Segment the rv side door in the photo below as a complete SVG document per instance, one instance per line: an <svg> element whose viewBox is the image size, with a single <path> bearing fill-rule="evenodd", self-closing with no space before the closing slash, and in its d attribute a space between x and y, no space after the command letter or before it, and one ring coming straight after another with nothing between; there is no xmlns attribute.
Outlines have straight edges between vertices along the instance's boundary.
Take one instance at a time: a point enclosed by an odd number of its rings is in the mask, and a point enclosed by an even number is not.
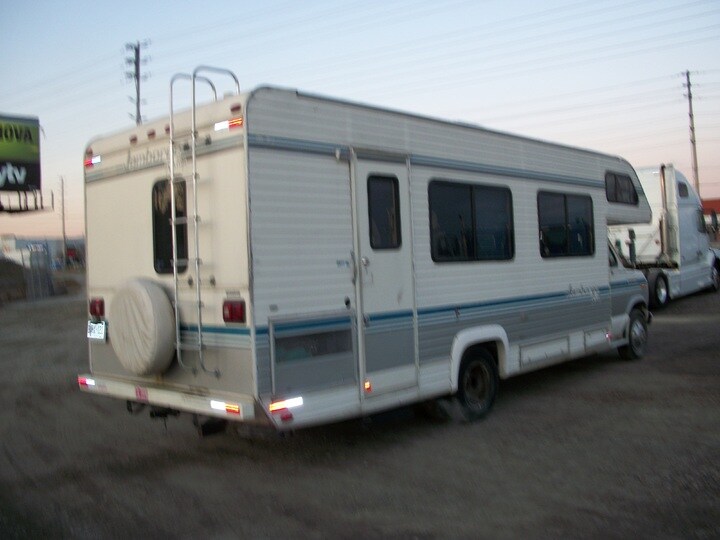
<svg viewBox="0 0 720 540"><path fill-rule="evenodd" d="M358 253L356 258L357 270L358 340L361 378L366 398L388 391L416 385L417 381L414 322L414 290L412 272L412 247L408 177L408 169L404 157L385 161L356 159L354 164L355 230Z"/></svg>

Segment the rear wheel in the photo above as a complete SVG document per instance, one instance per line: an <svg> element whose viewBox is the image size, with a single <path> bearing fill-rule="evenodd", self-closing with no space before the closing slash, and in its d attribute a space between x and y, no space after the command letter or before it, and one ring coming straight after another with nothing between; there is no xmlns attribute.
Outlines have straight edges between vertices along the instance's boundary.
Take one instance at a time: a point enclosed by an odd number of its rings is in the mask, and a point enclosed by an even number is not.
<svg viewBox="0 0 720 540"><path fill-rule="evenodd" d="M644 356L647 344L647 324L645 316L640 309L633 309L630 314L630 320L628 328L628 343L618 348L618 351L621 357L626 360L633 360L642 358Z"/></svg>
<svg viewBox="0 0 720 540"><path fill-rule="evenodd" d="M491 409L497 393L498 381L498 371L494 358L485 350L480 349L463 358L460 367L458 384L457 399L462 408L467 420L474 420L484 417Z"/></svg>
<svg viewBox="0 0 720 540"><path fill-rule="evenodd" d="M651 293L651 300L653 307L660 308L664 307L669 301L669 291L667 278L662 274L658 274L655 278Z"/></svg>

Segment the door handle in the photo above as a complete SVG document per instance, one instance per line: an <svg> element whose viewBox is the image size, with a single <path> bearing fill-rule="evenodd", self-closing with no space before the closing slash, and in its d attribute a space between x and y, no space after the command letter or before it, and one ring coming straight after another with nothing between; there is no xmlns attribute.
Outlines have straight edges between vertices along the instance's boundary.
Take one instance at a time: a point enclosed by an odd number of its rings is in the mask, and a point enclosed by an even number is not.
<svg viewBox="0 0 720 540"><path fill-rule="evenodd" d="M353 286L356 282L357 274L357 266L356 259L354 251L350 252L352 263L352 270L353 274L352 278L352 282Z"/></svg>
<svg viewBox="0 0 720 540"><path fill-rule="evenodd" d="M368 267L370 263L369 259L365 256L364 255L361 259L361 263L363 267Z"/></svg>

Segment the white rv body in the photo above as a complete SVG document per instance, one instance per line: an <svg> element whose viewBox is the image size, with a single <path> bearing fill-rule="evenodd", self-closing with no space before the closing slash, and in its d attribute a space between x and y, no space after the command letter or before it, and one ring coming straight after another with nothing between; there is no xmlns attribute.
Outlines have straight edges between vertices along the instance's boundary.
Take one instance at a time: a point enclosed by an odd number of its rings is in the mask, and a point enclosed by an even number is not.
<svg viewBox="0 0 720 540"><path fill-rule="evenodd" d="M720 252L711 248L702 212L702 204L699 196L685 176L670 164L657 167L639 168L637 172L652 211L652 221L648 224L640 223L609 227L609 235L611 242L623 250L623 255L646 273L651 289L651 302L659 308L673 299L688 295L710 287L719 288ZM633 247L632 232L635 236Z"/></svg>
<svg viewBox="0 0 720 540"><path fill-rule="evenodd" d="M642 347L647 319L647 285L641 272L608 265L607 224L649 219L649 209L633 167L620 158L462 125L263 86L161 120L90 142L86 156L87 289L93 315L88 328L91 373L78 377L82 390L163 408L290 429L338 420L456 393L463 359L480 353L492 358L501 378L612 348L629 347L634 332ZM607 171L624 175L638 193L634 205L609 203L604 189ZM175 251L185 241L187 254L168 252L168 237L157 239L174 201ZM557 199L564 202L547 212L562 214L562 224L539 229L538 206ZM474 220L467 224L449 203L458 192L475 198L456 198ZM177 332L156 321L169 305ZM478 226L483 215L496 216L503 227ZM574 207L591 212L570 219ZM180 190L168 195L169 177Z"/></svg>

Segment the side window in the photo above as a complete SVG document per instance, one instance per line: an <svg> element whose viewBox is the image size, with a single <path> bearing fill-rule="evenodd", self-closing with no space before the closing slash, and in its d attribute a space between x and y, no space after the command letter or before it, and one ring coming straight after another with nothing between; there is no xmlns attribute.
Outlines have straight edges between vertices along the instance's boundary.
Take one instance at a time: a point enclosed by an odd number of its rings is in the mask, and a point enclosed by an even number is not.
<svg viewBox="0 0 720 540"><path fill-rule="evenodd" d="M610 267L616 267L618 266L618 262L616 257L613 251L609 248L608 250L609 264Z"/></svg>
<svg viewBox="0 0 720 540"><path fill-rule="evenodd" d="M473 186L474 218L476 245L476 260L507 260L512 258L514 254L514 240L512 202L511 191L506 188L483 186Z"/></svg>
<svg viewBox="0 0 720 540"><path fill-rule="evenodd" d="M170 188L169 180L160 180L154 184L152 191L153 254L155 271L160 274L173 274L173 254L171 217L172 219ZM187 268L187 223L176 224L177 249L178 263L178 272L184 272ZM175 183L175 194L176 213L178 218L186 217L186 196L185 181Z"/></svg>
<svg viewBox="0 0 720 540"><path fill-rule="evenodd" d="M514 256L514 239L512 201L511 192L508 188L441 181L431 181L428 190L430 218L431 255L434 262L509 260Z"/></svg>
<svg viewBox="0 0 720 540"><path fill-rule="evenodd" d="M462 261L473 260L475 243L473 235L472 216L472 203L471 190L469 185L432 181L429 186L428 191L429 200L431 237L431 249L432 259L437 262Z"/></svg>
<svg viewBox="0 0 720 540"><path fill-rule="evenodd" d="M368 195L369 229L370 244L372 248L378 250L400 248L402 240L401 236L399 190L398 180L394 177L378 176L369 176L367 183Z"/></svg>
<svg viewBox="0 0 720 540"><path fill-rule="evenodd" d="M633 205L638 205L638 195L630 177L627 175L615 173L607 172L605 176L606 197L609 202L619 203Z"/></svg>
<svg viewBox="0 0 720 540"><path fill-rule="evenodd" d="M681 198L687 198L689 195L688 185L683 182L678 182L678 193Z"/></svg>
<svg viewBox="0 0 720 540"><path fill-rule="evenodd" d="M589 196L546 192L539 192L537 196L540 244L540 253L543 258L569 256L588 256L594 254L594 227L592 201Z"/></svg>
<svg viewBox="0 0 720 540"><path fill-rule="evenodd" d="M703 208L698 208L697 213L698 211L698 231L702 233L708 233L708 229L706 225L704 215L702 209Z"/></svg>

